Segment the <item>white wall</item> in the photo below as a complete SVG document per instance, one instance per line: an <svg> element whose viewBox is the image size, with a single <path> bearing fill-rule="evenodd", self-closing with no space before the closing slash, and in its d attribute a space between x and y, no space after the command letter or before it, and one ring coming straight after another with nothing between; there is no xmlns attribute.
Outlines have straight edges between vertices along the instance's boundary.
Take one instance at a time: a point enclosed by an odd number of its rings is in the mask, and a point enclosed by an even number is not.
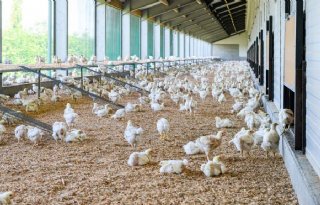
<svg viewBox="0 0 320 205"><path fill-rule="evenodd" d="M308 159L319 176L320 176L320 127L319 129L320 121L320 94L319 90L320 86L320 77L319 73L320 63L320 26L319 21L320 17L319 8L320 4L319 0L308 0L306 3L306 48L307 72L307 94L306 105L307 103L306 140L307 145L306 148L306 155Z"/></svg>
<svg viewBox="0 0 320 205"><path fill-rule="evenodd" d="M214 45L220 44L218 45L225 44L238 44L239 46L239 57L244 58L248 57L247 56L248 42L248 35L245 31L244 33L238 35L232 36L228 38L214 43Z"/></svg>

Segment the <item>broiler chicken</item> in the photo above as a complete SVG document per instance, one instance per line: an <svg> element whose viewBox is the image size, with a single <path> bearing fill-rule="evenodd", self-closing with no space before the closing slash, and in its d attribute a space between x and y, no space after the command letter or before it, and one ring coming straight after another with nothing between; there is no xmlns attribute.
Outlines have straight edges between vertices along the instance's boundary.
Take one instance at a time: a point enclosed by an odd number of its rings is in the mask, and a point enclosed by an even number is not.
<svg viewBox="0 0 320 205"><path fill-rule="evenodd" d="M272 152L275 157L275 153L279 150L278 149L280 138L280 137L276 130L277 123L273 123L270 130L264 134L263 139L263 143L262 141L261 147L265 152L266 150L266 155L268 158L268 153L271 152Z"/></svg>
<svg viewBox="0 0 320 205"><path fill-rule="evenodd" d="M282 126L285 131L289 129L291 124L294 122L294 114L292 110L288 109L281 109L279 113L279 124Z"/></svg>
<svg viewBox="0 0 320 205"><path fill-rule="evenodd" d="M222 158L219 156L215 156L212 161L208 161L206 164L202 164L200 168L203 173L208 177L219 176L220 174L224 174L226 172L226 168L223 162L220 158Z"/></svg>
<svg viewBox="0 0 320 205"><path fill-rule="evenodd" d="M222 119L219 117L215 117L216 124L216 128L230 128L234 126L233 122L229 119L225 118L227 119Z"/></svg>
<svg viewBox="0 0 320 205"><path fill-rule="evenodd" d="M124 136L127 141L132 147L136 147L140 139L141 134L143 133L143 129L142 128L134 127L130 119L127 123L127 126L124 133Z"/></svg>
<svg viewBox="0 0 320 205"><path fill-rule="evenodd" d="M0 192L0 205L11 205L12 203L12 199L14 195L14 193L10 191L6 192Z"/></svg>
<svg viewBox="0 0 320 205"><path fill-rule="evenodd" d="M237 150L241 152L241 156L243 156L243 152L246 151L250 156L250 151L254 143L253 134L254 132L251 130L245 130L243 127L234 137L230 142L229 140L229 144L233 143L235 146Z"/></svg>
<svg viewBox="0 0 320 205"><path fill-rule="evenodd" d="M87 135L81 130L73 129L69 132L68 131L65 139L65 140L67 143L74 142L80 142L86 139L87 139Z"/></svg>
<svg viewBox="0 0 320 205"><path fill-rule="evenodd" d="M185 145L183 147L184 150L187 155L193 155L197 154L204 153L202 149L200 149L196 142L192 141L189 142Z"/></svg>
<svg viewBox="0 0 320 205"><path fill-rule="evenodd" d="M129 166L140 166L145 165L149 163L150 163L151 159L151 155L152 149L148 149L142 152L133 152L130 156L127 163L128 163Z"/></svg>
<svg viewBox="0 0 320 205"><path fill-rule="evenodd" d="M170 126L168 120L164 118L162 118L158 120L157 123L157 129L160 135L160 139L163 140L167 139L169 138L168 134L170 129Z"/></svg>
<svg viewBox="0 0 320 205"><path fill-rule="evenodd" d="M224 133L224 131L220 131L215 135L211 134L213 135L202 136L197 139L195 141L197 145L201 150L202 151L206 154L208 160L209 160L209 156L211 152L215 149L220 146L222 139L222 137Z"/></svg>
<svg viewBox="0 0 320 205"><path fill-rule="evenodd" d="M62 140L66 137L67 131L67 124L63 122L55 122L52 126L52 132L53 132L52 136L56 142L58 139Z"/></svg>
<svg viewBox="0 0 320 205"><path fill-rule="evenodd" d="M126 114L125 109L121 108L122 109L119 109L114 113L115 114L110 117L113 119L121 119L125 117L125 112Z"/></svg>
<svg viewBox="0 0 320 205"><path fill-rule="evenodd" d="M40 140L44 134L42 130L36 127L28 126L28 129L27 136L30 141L34 143L35 146Z"/></svg>
<svg viewBox="0 0 320 205"><path fill-rule="evenodd" d="M187 165L188 165L188 161L185 159L183 160L169 160L161 161L160 164L161 168L160 169L160 173L172 173L181 174L184 170Z"/></svg>

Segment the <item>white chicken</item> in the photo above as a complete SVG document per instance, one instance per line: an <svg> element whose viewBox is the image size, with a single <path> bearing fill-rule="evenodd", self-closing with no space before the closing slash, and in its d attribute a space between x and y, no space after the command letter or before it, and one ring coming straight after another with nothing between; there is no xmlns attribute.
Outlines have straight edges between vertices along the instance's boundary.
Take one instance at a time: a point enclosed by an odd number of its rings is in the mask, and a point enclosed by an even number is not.
<svg viewBox="0 0 320 205"><path fill-rule="evenodd" d="M112 89L110 93L108 93L108 98L114 103L115 103L119 100L121 96L116 92L113 90Z"/></svg>
<svg viewBox="0 0 320 205"><path fill-rule="evenodd" d="M220 131L215 135L211 134L213 135L202 136L197 139L195 141L197 145L201 150L203 152L206 154L208 160L209 160L209 156L211 152L215 149L220 146L223 134L224 134L224 131Z"/></svg>
<svg viewBox="0 0 320 205"><path fill-rule="evenodd" d="M161 168L160 169L160 173L172 173L181 174L185 169L188 164L188 162L185 158L184 160L169 160L161 161L160 164Z"/></svg>
<svg viewBox="0 0 320 205"><path fill-rule="evenodd" d="M266 150L266 155L268 158L268 153L271 152L272 152L275 157L275 153L279 150L278 149L280 138L280 137L276 130L277 123L273 123L270 130L264 134L263 139L263 143L262 141L261 147L265 152Z"/></svg>
<svg viewBox="0 0 320 205"><path fill-rule="evenodd" d="M257 114L253 112L250 112L246 114L245 119L244 119L246 123L249 130L253 130L254 128L258 128L260 125L261 124L259 118Z"/></svg>
<svg viewBox="0 0 320 205"><path fill-rule="evenodd" d="M87 139L87 135L81 130L73 129L69 132L68 131L65 139L65 140L67 143L74 142L82 141L86 139Z"/></svg>
<svg viewBox="0 0 320 205"><path fill-rule="evenodd" d="M283 128L285 131L289 129L291 124L294 122L294 114L292 110L288 109L281 109L279 112L279 116L278 114L279 119L279 123Z"/></svg>
<svg viewBox="0 0 320 205"><path fill-rule="evenodd" d="M65 110L64 108L64 113L69 113L74 112L74 110L71 106L70 103L67 103Z"/></svg>
<svg viewBox="0 0 320 205"><path fill-rule="evenodd" d="M224 93L221 93L218 98L219 105L220 104L221 104L226 101L226 97L225 97Z"/></svg>
<svg viewBox="0 0 320 205"><path fill-rule="evenodd" d="M169 121L167 119L163 118L162 118L157 121L157 131L158 131L160 135L160 139L163 140L167 139L169 138L168 134L170 129Z"/></svg>
<svg viewBox="0 0 320 205"><path fill-rule="evenodd" d="M264 127L260 127L254 134L253 136L254 142L254 146L260 146L263 141L263 137L270 129Z"/></svg>
<svg viewBox="0 0 320 205"><path fill-rule="evenodd" d="M28 134L28 130L27 126L23 125L20 125L16 127L15 130L15 137L18 141L19 143L20 139L27 138Z"/></svg>
<svg viewBox="0 0 320 205"><path fill-rule="evenodd" d="M193 155L197 154L204 153L198 146L194 141L191 141L189 142L183 146L183 148L186 154L189 155Z"/></svg>
<svg viewBox="0 0 320 205"><path fill-rule="evenodd" d="M223 162L220 158L222 157L220 156L215 156L212 161L208 161L206 164L202 164L200 168L203 173L208 177L219 176L220 174L224 174L227 170Z"/></svg>
<svg viewBox="0 0 320 205"><path fill-rule="evenodd" d="M67 124L63 122L55 122L52 126L52 130L53 132L52 136L56 142L58 139L62 140L66 137L67 131Z"/></svg>
<svg viewBox="0 0 320 205"><path fill-rule="evenodd" d="M14 193L10 191L6 192L0 192L0 204L3 205L11 205L12 203L12 199L14 195Z"/></svg>
<svg viewBox="0 0 320 205"><path fill-rule="evenodd" d="M66 122L69 128L72 127L78 116L78 114L70 111L71 112L65 112L64 115L63 115Z"/></svg>
<svg viewBox="0 0 320 205"><path fill-rule="evenodd" d="M127 126L124 133L124 136L127 141L132 147L136 147L140 139L141 134L143 133L143 129L140 127L134 127L130 119L127 123Z"/></svg>
<svg viewBox="0 0 320 205"><path fill-rule="evenodd" d="M110 117L113 119L123 119L125 116L125 112L126 114L125 109L121 108L123 109L119 109L114 113L115 114Z"/></svg>
<svg viewBox="0 0 320 205"><path fill-rule="evenodd" d="M36 127L28 126L28 129L27 136L30 141L34 143L34 145L38 145L37 144L41 139L44 134L42 130Z"/></svg>
<svg viewBox="0 0 320 205"><path fill-rule="evenodd" d="M100 109L95 112L96 115L101 118L102 117L107 116L112 110L112 108L108 105L110 104L107 104L103 107L105 108Z"/></svg>
<svg viewBox="0 0 320 205"><path fill-rule="evenodd" d="M0 135L2 135L5 131L6 133L6 129L5 127L1 122L0 124Z"/></svg>
<svg viewBox="0 0 320 205"><path fill-rule="evenodd" d="M140 104L141 105L137 104L133 104L129 102L125 107L125 109L126 113L135 112L141 111L142 109L142 105Z"/></svg>
<svg viewBox="0 0 320 205"><path fill-rule="evenodd" d="M254 143L253 135L253 131L251 130L245 130L243 127L234 137L230 142L229 140L229 144L233 143L235 146L237 150L241 152L241 156L243 156L243 152L246 151L250 157L250 151Z"/></svg>
<svg viewBox="0 0 320 205"><path fill-rule="evenodd" d="M235 103L232 107L232 113L238 112L242 109L244 105L243 102L240 102L239 101L235 102Z"/></svg>
<svg viewBox="0 0 320 205"><path fill-rule="evenodd" d="M202 101L204 101L209 93L209 88L204 89L206 90L201 90L199 91L199 95Z"/></svg>
<svg viewBox="0 0 320 205"><path fill-rule="evenodd" d="M98 110L103 109L103 106L99 106L97 103L93 103L92 113L95 114Z"/></svg>
<svg viewBox="0 0 320 205"><path fill-rule="evenodd" d="M216 124L216 128L230 128L234 126L234 124L231 120L226 118L227 119L222 119L219 117L215 117Z"/></svg>
<svg viewBox="0 0 320 205"><path fill-rule="evenodd" d="M155 112L160 111L164 109L164 103L160 104L156 102L151 102L151 109Z"/></svg>
<svg viewBox="0 0 320 205"><path fill-rule="evenodd" d="M142 152L133 152L130 156L127 163L128 163L129 166L140 166L145 165L151 162L151 155L152 149L148 149Z"/></svg>

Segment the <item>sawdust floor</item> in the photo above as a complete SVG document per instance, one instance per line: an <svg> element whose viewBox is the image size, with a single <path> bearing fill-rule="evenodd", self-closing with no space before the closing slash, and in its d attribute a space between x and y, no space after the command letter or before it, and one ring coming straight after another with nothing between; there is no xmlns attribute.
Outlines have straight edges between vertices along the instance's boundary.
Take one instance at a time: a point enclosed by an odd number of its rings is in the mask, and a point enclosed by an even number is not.
<svg viewBox="0 0 320 205"><path fill-rule="evenodd" d="M194 116L178 111L178 107L168 99L165 103L166 107L164 111L154 113L146 106L144 112L126 114L125 120L119 121L107 118L99 119L91 113L92 101L84 98L77 103L72 103L73 108L80 116L75 127L84 130L90 139L81 143L67 144L61 142L57 144L49 137L41 142L39 146L33 148L29 141L24 141L17 143L13 136L13 127L8 127L4 146L0 146L0 191L12 190L16 193L14 200L15 204L79 204L83 205L92 204L233 204L298 204L282 159L279 155L275 158L266 158L264 152L257 148L252 153L251 158L241 157L228 142L233 136L244 124L230 113L232 102L231 96L227 96L228 102L223 106L213 101L211 95L203 102L198 101L199 109ZM221 146L214 151L215 155L224 153L227 158L226 164L229 169L228 173L218 177L210 178L205 177L200 170L200 165L206 162L206 155L185 156L182 146L202 135L210 134L217 131L214 120L215 116L227 117L233 119L236 123L236 128L228 129L228 136L224 138ZM189 160L188 172L178 175L163 175L159 173L159 161L169 159L185 159ZM145 130L141 142L136 149L130 147L124 139L123 134L128 119ZM153 159L154 163L147 166L130 168L127 164L127 159L132 152L144 150L148 148L154 149ZM50 124L56 121L63 121L63 111L66 101L42 108L41 113L35 117ZM165 117L171 122L171 141L160 141L156 128L156 121L161 117ZM135 102L138 96L134 95L121 100L123 104L128 101Z"/></svg>

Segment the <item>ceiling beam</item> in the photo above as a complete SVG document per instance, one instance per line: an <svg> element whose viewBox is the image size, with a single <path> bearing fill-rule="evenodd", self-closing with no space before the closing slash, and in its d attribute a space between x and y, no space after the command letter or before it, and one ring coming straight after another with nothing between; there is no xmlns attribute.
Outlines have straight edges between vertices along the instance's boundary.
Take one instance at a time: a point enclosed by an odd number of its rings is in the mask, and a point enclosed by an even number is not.
<svg viewBox="0 0 320 205"><path fill-rule="evenodd" d="M162 4L168 6L169 4L167 0L139 0L133 1L131 0L130 3L130 9L131 11L140 10L144 10L152 7L157 6L160 4Z"/></svg>
<svg viewBox="0 0 320 205"><path fill-rule="evenodd" d="M171 22L170 25L171 26L173 27L184 24L185 23L198 21L208 18L212 17L211 13L207 12L198 12L191 15L187 16L186 15L183 19L179 18L178 20L174 21Z"/></svg>
<svg viewBox="0 0 320 205"><path fill-rule="evenodd" d="M172 11L171 12L166 14L167 15L161 15L160 14L159 19L161 23L166 23L171 21L184 15L188 15L192 14L196 12L198 12L204 9L202 5L195 5L191 4L193 5L187 6L182 9L177 13Z"/></svg>
<svg viewBox="0 0 320 205"><path fill-rule="evenodd" d="M147 13L148 18L154 18L160 15L162 15L175 9L179 9L178 10L190 4L193 4L194 2L194 0L171 0L169 5L167 6L161 5L161 4L155 7L151 7L151 8L145 10L144 12L148 12ZM144 0L139 0L142 1Z"/></svg>
<svg viewBox="0 0 320 205"><path fill-rule="evenodd" d="M196 20L191 21L187 21L180 24L178 27L179 31L181 29L185 29L191 26L199 24L202 22L208 22L209 24L213 24L215 21L213 17L213 16L206 14L205 14L200 17L196 18Z"/></svg>

